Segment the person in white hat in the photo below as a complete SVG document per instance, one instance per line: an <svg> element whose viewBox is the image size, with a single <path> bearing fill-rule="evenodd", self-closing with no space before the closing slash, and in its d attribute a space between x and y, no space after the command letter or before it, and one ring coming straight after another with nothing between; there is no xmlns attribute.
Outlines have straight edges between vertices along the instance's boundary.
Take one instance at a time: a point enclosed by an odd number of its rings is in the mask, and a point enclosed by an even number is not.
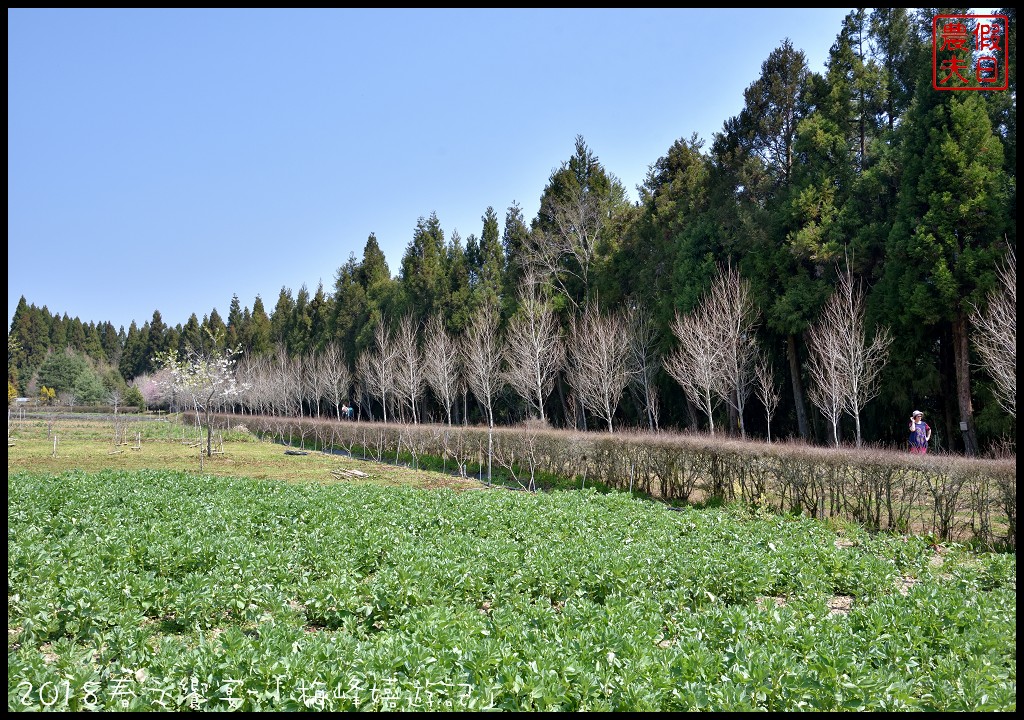
<svg viewBox="0 0 1024 720"><path fill-rule="evenodd" d="M912 414L909 427L910 435L909 441L910 445L910 452L917 454L926 454L931 435L931 427L923 420L923 413L919 410L915 410Z"/></svg>

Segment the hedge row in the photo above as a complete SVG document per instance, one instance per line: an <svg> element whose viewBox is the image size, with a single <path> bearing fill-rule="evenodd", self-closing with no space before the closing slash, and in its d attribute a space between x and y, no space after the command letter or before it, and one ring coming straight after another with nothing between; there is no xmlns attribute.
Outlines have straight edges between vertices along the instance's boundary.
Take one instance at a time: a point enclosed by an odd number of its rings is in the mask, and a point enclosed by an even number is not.
<svg viewBox="0 0 1024 720"><path fill-rule="evenodd" d="M935 535L937 540L974 540L993 546L1016 547L1016 459L977 459L945 455L921 456L881 449L825 448L790 442L768 444L692 434L621 432L614 434L551 429L536 423L497 428L434 425L390 424L247 415L244 422L253 431L324 450L343 450L377 460L438 458L465 473L467 467L492 466L528 490L536 490L538 477L547 475L643 493L677 504L739 501L777 511L857 522L872 530ZM238 416L220 416L218 423L238 423Z"/></svg>

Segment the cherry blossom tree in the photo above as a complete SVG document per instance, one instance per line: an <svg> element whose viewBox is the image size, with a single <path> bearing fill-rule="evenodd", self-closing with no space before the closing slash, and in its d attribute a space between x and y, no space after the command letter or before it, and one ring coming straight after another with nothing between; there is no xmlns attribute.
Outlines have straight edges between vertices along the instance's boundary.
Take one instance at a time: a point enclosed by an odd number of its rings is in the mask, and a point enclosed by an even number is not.
<svg viewBox="0 0 1024 720"><path fill-rule="evenodd" d="M199 351L189 348L184 357L178 357L177 351L172 350L158 357L159 365L169 371L168 381L174 392L187 399L197 414L204 417L207 434L206 454L210 457L212 450L212 416L217 408L239 394L240 387L235 375L235 359L240 349L229 349L221 351Z"/></svg>

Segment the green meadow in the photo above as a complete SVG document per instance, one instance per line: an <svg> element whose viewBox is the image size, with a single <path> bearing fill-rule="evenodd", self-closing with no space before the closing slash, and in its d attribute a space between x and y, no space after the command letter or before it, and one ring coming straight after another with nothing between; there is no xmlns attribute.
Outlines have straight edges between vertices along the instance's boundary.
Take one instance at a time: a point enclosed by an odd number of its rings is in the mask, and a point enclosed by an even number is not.
<svg viewBox="0 0 1024 720"><path fill-rule="evenodd" d="M621 493L585 491L515 492L445 475L315 453L296 456L238 430L224 435L223 454L205 459L200 473L198 451L173 423L137 422L141 449L115 445L98 423L63 421L55 431L25 422L8 443L8 710L634 710L1013 711L1016 705L1016 555L979 552L957 544L936 545L925 538L870 534L856 527L741 508L676 509Z"/></svg>

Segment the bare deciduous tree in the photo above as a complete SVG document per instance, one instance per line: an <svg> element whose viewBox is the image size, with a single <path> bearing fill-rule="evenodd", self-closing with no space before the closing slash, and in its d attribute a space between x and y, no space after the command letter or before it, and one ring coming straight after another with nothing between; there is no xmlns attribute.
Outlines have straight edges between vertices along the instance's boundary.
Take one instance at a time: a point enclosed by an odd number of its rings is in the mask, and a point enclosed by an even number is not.
<svg viewBox="0 0 1024 720"><path fill-rule="evenodd" d="M843 408L853 417L857 440L857 448L861 447L860 414L866 404L879 394L879 378L889 356L889 347L892 343L892 336L887 328L878 329L869 345L864 327L864 292L859 283L855 283L849 268L839 274L839 284L825 303L820 320L812 330L812 382L822 386L818 391L819 399L824 396L829 418L832 412L834 385L843 391ZM821 377L820 372L835 372L839 375L835 380ZM839 445L838 419L833 422L834 436Z"/></svg>
<svg viewBox="0 0 1024 720"><path fill-rule="evenodd" d="M336 417L341 418L341 405L347 402L349 397L349 388L352 382L352 374L346 361L343 352L338 344L333 342L326 345L322 359L327 388L326 393L336 408Z"/></svg>
<svg viewBox="0 0 1024 720"><path fill-rule="evenodd" d="M544 208L545 215L554 227L553 232L545 233L536 229L530 236L530 241L524 249L526 264L535 271L547 282L558 287L575 306L575 301L566 286L566 277L574 277L586 288L604 218L601 199L593 192L579 185L574 185L566 190L563 198L552 202Z"/></svg>
<svg viewBox="0 0 1024 720"><path fill-rule="evenodd" d="M396 351L389 332L384 323L380 322L375 330L373 347L363 351L357 362L357 374L362 384L370 394L381 400L383 415L383 421L387 424L387 396L394 392L395 374L395 361Z"/></svg>
<svg viewBox="0 0 1024 720"><path fill-rule="evenodd" d="M528 272L520 288L520 310L511 320L506 337L505 358L508 364L506 378L509 385L537 411L540 419L545 421L544 402L552 390L555 378L564 363L564 348L554 312L543 296L536 277Z"/></svg>
<svg viewBox="0 0 1024 720"><path fill-rule="evenodd" d="M780 399L780 393L774 377L774 372L766 353L760 353L755 367L756 389L757 394L765 409L767 424L767 441L771 442L770 424Z"/></svg>
<svg viewBox="0 0 1024 720"><path fill-rule="evenodd" d="M444 407L448 425L452 426L452 407L462 388L461 357L454 340L448 332L440 315L435 315L428 322L425 345L424 360L426 379L434 394Z"/></svg>
<svg viewBox="0 0 1024 720"><path fill-rule="evenodd" d="M424 380L424 362L418 344L418 326L411 314L407 314L401 320L394 337L396 355L395 372L395 385L397 391L403 399L409 403L414 424L418 423L417 412L417 403L423 392Z"/></svg>
<svg viewBox="0 0 1024 720"><path fill-rule="evenodd" d="M759 313L753 301L749 285L731 265L720 273L712 285L709 296L709 308L719 329L722 346L722 362L723 382L717 387L721 397L736 411L741 435L745 440L744 409L755 380L754 365L757 353L757 345L754 335Z"/></svg>
<svg viewBox="0 0 1024 720"><path fill-rule="evenodd" d="M972 322L977 329L975 344L984 365L995 385L994 390L1001 407L1015 419L1016 389L1016 279L1015 252L1011 249L997 272L998 287L989 294L987 307L983 311L975 306L972 315Z"/></svg>
<svg viewBox="0 0 1024 720"><path fill-rule="evenodd" d="M501 374L502 348L498 336L498 315L494 307L485 303L478 310L467 332L463 356L467 382L478 402L482 404L487 414L488 426L488 482L491 481L492 462L493 458L494 399L502 384Z"/></svg>
<svg viewBox="0 0 1024 720"><path fill-rule="evenodd" d="M292 361L283 345L278 345L274 355L265 368L266 379L265 383L266 401L274 415L281 416L291 414L294 410L294 398L301 394L296 388L296 372Z"/></svg>
<svg viewBox="0 0 1024 720"><path fill-rule="evenodd" d="M316 416L319 419L321 412L321 400L326 397L330 389L328 373L323 354L310 351L302 358L301 367L305 398L315 406Z"/></svg>
<svg viewBox="0 0 1024 720"><path fill-rule="evenodd" d="M887 359L892 338L887 328L878 328L870 345L867 341L864 320L864 292L859 283L855 283L850 270L839 273L837 288L826 303L818 322L809 328L808 339L812 383L816 386L811 400L831 419L835 443L839 445L836 394L842 400L838 412L848 411L855 421L857 447L862 445L860 413L864 406L877 395L879 377Z"/></svg>
<svg viewBox="0 0 1024 720"><path fill-rule="evenodd" d="M714 435L713 413L717 399L723 395L723 346L719 322L706 298L690 314L682 315L677 312L671 328L680 345L665 359L665 368L707 417L710 434Z"/></svg>
<svg viewBox="0 0 1024 720"><path fill-rule="evenodd" d="M120 389L116 388L110 390L107 396L108 403L113 407L115 423L118 410L123 400L123 394Z"/></svg>
<svg viewBox="0 0 1024 720"><path fill-rule="evenodd" d="M525 490L532 492L537 491L536 477L542 455L540 437L548 428L547 422L539 419L529 419L517 426L516 432L504 434L495 451L495 459L507 472L508 476L514 480ZM529 478L521 478L524 468L529 474Z"/></svg>
<svg viewBox="0 0 1024 720"><path fill-rule="evenodd" d="M304 417L304 402L306 394L303 378L301 357L289 358L282 347L282 365L283 371L287 378L284 384L287 392L286 397L292 412L299 417ZM305 423L299 425L304 428Z"/></svg>
<svg viewBox="0 0 1024 720"><path fill-rule="evenodd" d="M247 411L251 414L255 412L258 392L256 374L257 362L248 352L244 352L236 363L235 373L239 383L244 385L245 389L239 392L236 400L240 407L243 414Z"/></svg>
<svg viewBox="0 0 1024 720"><path fill-rule="evenodd" d="M832 427L834 443L839 446L838 425L846 404L846 385L843 378L845 372L842 342L842 329L834 316L826 311L818 322L811 325L807 330L808 368L811 380L808 395L811 401L829 421Z"/></svg>
<svg viewBox="0 0 1024 720"><path fill-rule="evenodd" d="M70 408L74 407L78 401L78 397L74 391L69 390L61 393L58 396L58 401L61 405L65 405Z"/></svg>
<svg viewBox="0 0 1024 720"><path fill-rule="evenodd" d="M736 412L741 436L745 437L744 410L755 380L754 364L758 350L754 334L759 313L753 303L748 283L730 266L720 272L693 312L684 317L677 313L672 328L680 346L666 359L666 368L708 418L710 433L714 434L713 412L716 398L723 400Z"/></svg>
<svg viewBox="0 0 1024 720"><path fill-rule="evenodd" d="M854 418L857 447L862 446L862 435L860 415L865 405L878 395L881 372L888 358L892 337L888 329L884 327L878 328L870 344L866 343L864 291L859 284L855 286L848 270L841 278L839 288L843 310L842 318L845 326L847 342L845 346L846 363L847 409Z"/></svg>
<svg viewBox="0 0 1024 720"><path fill-rule="evenodd" d="M650 430L657 430L659 417L657 392L655 386L655 378L661 365L656 350L656 329L648 311L644 308L634 308L627 316L631 326L629 352L631 361L633 384L639 396L641 405L646 416Z"/></svg>
<svg viewBox="0 0 1024 720"><path fill-rule="evenodd" d="M608 426L609 432L613 432L613 417L631 375L630 350L630 327L626 319L620 314L601 315L597 302L586 304L581 314L572 318L569 344L567 350L567 366L569 383L584 406L602 418Z"/></svg>

